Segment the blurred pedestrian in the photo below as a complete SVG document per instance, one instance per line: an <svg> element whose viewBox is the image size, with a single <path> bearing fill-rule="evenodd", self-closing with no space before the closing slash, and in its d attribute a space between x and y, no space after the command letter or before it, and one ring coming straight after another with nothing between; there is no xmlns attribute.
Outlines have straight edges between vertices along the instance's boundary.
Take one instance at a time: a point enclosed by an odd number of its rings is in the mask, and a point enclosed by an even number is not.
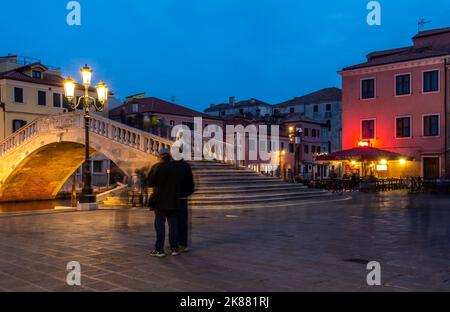
<svg viewBox="0 0 450 312"><path fill-rule="evenodd" d="M178 211L178 219L179 239L180 249L182 252L186 252L190 250L189 229L189 216L188 197L194 193L195 186L193 176L192 170L189 164L183 159L177 162L178 163L179 176L181 195L179 200L180 208Z"/></svg>

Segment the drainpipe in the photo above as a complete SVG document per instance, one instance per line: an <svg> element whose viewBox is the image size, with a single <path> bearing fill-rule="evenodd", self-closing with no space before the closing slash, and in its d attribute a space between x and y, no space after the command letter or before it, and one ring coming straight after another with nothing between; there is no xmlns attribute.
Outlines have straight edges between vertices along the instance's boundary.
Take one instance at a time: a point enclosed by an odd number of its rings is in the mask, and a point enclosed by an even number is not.
<svg viewBox="0 0 450 312"><path fill-rule="evenodd" d="M3 111L3 120L4 134L4 138L6 138L6 105L3 101L2 103L2 90L0 85L0 107Z"/></svg>
<svg viewBox="0 0 450 312"><path fill-rule="evenodd" d="M445 120L445 131L446 135L445 142L445 154L444 152L445 158L445 165L446 179L450 179L449 160L449 144L450 136L448 123L450 122L449 115L448 117L449 111L449 107L448 107L450 103L448 96L449 96L448 91L449 88L448 83L448 68L449 64L448 60L444 60L444 84L445 88L444 93L445 100L444 98Z"/></svg>
<svg viewBox="0 0 450 312"><path fill-rule="evenodd" d="M5 138L6 138L6 112L5 103L3 102L1 102L1 91L0 93L0 107L3 111L3 123L4 127L3 125L4 131L4 138L2 140Z"/></svg>

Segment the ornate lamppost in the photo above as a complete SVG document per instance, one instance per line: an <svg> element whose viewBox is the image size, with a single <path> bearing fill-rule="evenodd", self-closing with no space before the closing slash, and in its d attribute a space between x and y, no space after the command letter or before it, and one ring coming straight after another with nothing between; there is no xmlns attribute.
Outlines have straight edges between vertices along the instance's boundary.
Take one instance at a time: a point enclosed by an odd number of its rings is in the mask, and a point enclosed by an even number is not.
<svg viewBox="0 0 450 312"><path fill-rule="evenodd" d="M84 96L80 96L71 106L74 110L82 106L83 106L84 110L85 145L85 161L83 165L83 186L82 193L79 200L79 208L85 210L92 210L97 208L96 197L93 191L92 185L91 166L89 134L90 114L91 106L96 111L103 111L108 97L108 86L101 80L96 87L97 95L97 99L88 95L91 84L92 76L92 71L86 64L81 70L82 81L84 88ZM64 86L65 96L70 103L75 97L76 82L69 77L64 82Z"/></svg>
<svg viewBox="0 0 450 312"><path fill-rule="evenodd" d="M301 152L301 138L303 134L303 129L301 128L297 128L293 126L289 126L289 138L290 142L294 145L294 163L295 161L294 169L294 173L296 176L299 172L299 162L301 158L300 154Z"/></svg>
<svg viewBox="0 0 450 312"><path fill-rule="evenodd" d="M282 157L285 156L286 152L284 149L278 151L279 161L279 166L280 178L284 179L282 169L283 171L282 166Z"/></svg>

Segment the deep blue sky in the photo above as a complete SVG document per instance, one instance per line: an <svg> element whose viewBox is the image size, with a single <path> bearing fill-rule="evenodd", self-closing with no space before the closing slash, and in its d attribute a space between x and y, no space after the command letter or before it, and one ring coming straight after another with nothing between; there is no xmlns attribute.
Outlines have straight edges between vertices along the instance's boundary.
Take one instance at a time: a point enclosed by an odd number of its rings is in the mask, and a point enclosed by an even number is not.
<svg viewBox="0 0 450 312"><path fill-rule="evenodd" d="M169 99L173 96L179 99L179 103L201 110L213 103L225 102L233 94L238 100L253 97L272 103L280 102L324 87L341 85L337 69L364 61L364 55L370 51L409 45L417 29L417 22L422 16L434 22L426 28L450 26L450 4L448 0L382 0L382 26L368 27L366 20L368 0L313 1L309 0L101 0L81 0L82 14L82 25L70 27L66 23L66 0L20 1L1 1L2 17L0 54L14 53L41 58L44 63L62 67L64 73L79 77L77 70L86 62L95 70L95 78L105 80L121 99L132 93L144 92L148 95Z"/></svg>

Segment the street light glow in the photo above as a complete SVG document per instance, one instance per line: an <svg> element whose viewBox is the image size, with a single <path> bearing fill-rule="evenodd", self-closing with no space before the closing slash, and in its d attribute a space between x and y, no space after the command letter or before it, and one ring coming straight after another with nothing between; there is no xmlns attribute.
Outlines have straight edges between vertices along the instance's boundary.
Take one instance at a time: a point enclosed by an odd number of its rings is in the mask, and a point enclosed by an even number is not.
<svg viewBox="0 0 450 312"><path fill-rule="evenodd" d="M98 98L99 102L103 104L107 101L108 97L108 88L106 84L102 81L100 81L98 85L96 87Z"/></svg>
<svg viewBox="0 0 450 312"><path fill-rule="evenodd" d="M81 69L80 73L81 71L83 81L83 85L89 87L91 84L92 77L92 73L93 71L89 68L87 64Z"/></svg>
<svg viewBox="0 0 450 312"><path fill-rule="evenodd" d="M69 77L64 81L64 89L65 95L69 102L74 98L75 88L75 84L74 80Z"/></svg>

